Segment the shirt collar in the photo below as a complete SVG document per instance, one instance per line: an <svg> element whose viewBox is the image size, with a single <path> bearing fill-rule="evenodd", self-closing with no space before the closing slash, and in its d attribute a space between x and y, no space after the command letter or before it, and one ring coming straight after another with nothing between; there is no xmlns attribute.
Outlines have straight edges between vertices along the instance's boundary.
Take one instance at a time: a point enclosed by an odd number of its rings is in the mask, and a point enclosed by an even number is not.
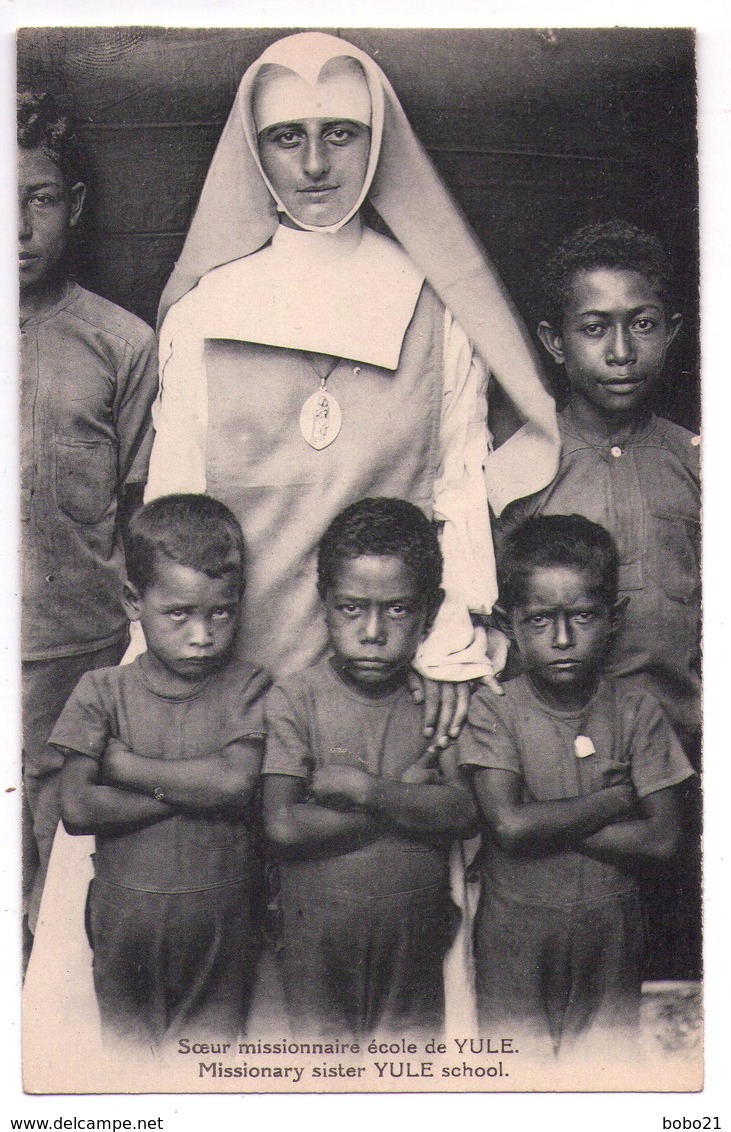
<svg viewBox="0 0 731 1132"><path fill-rule="evenodd" d="M70 305L75 299L80 289L78 284L70 280L66 280L58 300L50 307L45 307L37 313L20 320L20 327L24 328L33 325L39 325L53 317L60 311Z"/></svg>

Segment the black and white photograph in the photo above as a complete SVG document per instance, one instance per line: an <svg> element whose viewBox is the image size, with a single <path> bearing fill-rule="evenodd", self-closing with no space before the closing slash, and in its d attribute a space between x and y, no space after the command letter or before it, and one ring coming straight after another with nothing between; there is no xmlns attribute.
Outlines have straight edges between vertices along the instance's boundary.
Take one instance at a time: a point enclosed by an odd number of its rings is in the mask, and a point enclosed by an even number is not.
<svg viewBox="0 0 731 1132"><path fill-rule="evenodd" d="M714 994L705 965L704 764L721 753L702 734L701 618L701 312L704 308L699 31L691 25L606 27L160 26L150 23L18 25L15 31L19 311L16 510L20 544L18 649L22 727L16 796L19 893L16 922L22 1089L30 1096L98 1094L661 1093L691 1096L704 1090L704 1001Z"/></svg>

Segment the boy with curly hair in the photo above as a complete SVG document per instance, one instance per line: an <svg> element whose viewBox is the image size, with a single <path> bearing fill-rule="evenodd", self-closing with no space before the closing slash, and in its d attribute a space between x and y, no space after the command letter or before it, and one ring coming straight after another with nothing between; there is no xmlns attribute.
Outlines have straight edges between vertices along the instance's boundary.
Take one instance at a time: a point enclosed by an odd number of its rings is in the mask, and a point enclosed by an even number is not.
<svg viewBox="0 0 731 1132"><path fill-rule="evenodd" d="M323 603L331 656L273 687L267 703L268 740L264 768L264 827L281 861L282 962L285 996L295 1032L362 1037L376 1033L439 1032L444 1022L443 962L451 933L447 854L452 840L470 834L475 820L474 804L457 771L454 749L441 753L427 749L420 711L409 691L407 676L412 659L440 604L442 561L435 527L415 505L399 499L363 499L338 514L318 547L318 589Z"/></svg>

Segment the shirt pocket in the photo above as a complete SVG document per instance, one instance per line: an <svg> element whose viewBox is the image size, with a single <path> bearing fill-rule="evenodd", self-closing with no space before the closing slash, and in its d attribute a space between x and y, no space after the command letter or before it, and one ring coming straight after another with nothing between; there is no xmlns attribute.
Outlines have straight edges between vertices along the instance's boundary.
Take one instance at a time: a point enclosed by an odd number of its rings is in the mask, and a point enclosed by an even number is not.
<svg viewBox="0 0 731 1132"><path fill-rule="evenodd" d="M115 485L115 448L109 440L56 440L56 498L59 509L75 522L85 524L95 524L103 518L111 503Z"/></svg>
<svg viewBox="0 0 731 1132"><path fill-rule="evenodd" d="M649 548L648 563L649 570L658 586L667 597L682 604L688 604L698 599L700 588L700 524L698 520L674 514L652 512L650 517L651 529L649 533L651 544Z"/></svg>

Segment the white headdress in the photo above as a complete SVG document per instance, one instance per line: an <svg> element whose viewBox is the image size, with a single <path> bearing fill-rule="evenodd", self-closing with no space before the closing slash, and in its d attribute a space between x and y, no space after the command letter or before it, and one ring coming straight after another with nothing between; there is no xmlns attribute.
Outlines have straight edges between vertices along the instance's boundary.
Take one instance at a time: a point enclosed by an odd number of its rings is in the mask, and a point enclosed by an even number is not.
<svg viewBox="0 0 731 1132"><path fill-rule="evenodd" d="M352 212L330 230L336 230L349 221L366 195L410 259L459 322L508 397L522 423L518 431L489 457L487 475L491 501L497 513L512 499L539 490L555 476L559 446L554 404L544 387L532 346L495 270L418 141L386 76L370 57L344 40L315 31L287 37L271 45L243 76L235 102L213 158L182 253L161 298L159 319L211 269L252 254L262 248L277 230L281 208L262 171L258 155L255 101L264 119L262 91L273 68L285 68L294 78L285 85L289 97L297 91L303 108L336 107L330 96L341 95L343 107L363 111L363 91L353 84L352 59L361 66L370 98L371 150L363 191Z"/></svg>

